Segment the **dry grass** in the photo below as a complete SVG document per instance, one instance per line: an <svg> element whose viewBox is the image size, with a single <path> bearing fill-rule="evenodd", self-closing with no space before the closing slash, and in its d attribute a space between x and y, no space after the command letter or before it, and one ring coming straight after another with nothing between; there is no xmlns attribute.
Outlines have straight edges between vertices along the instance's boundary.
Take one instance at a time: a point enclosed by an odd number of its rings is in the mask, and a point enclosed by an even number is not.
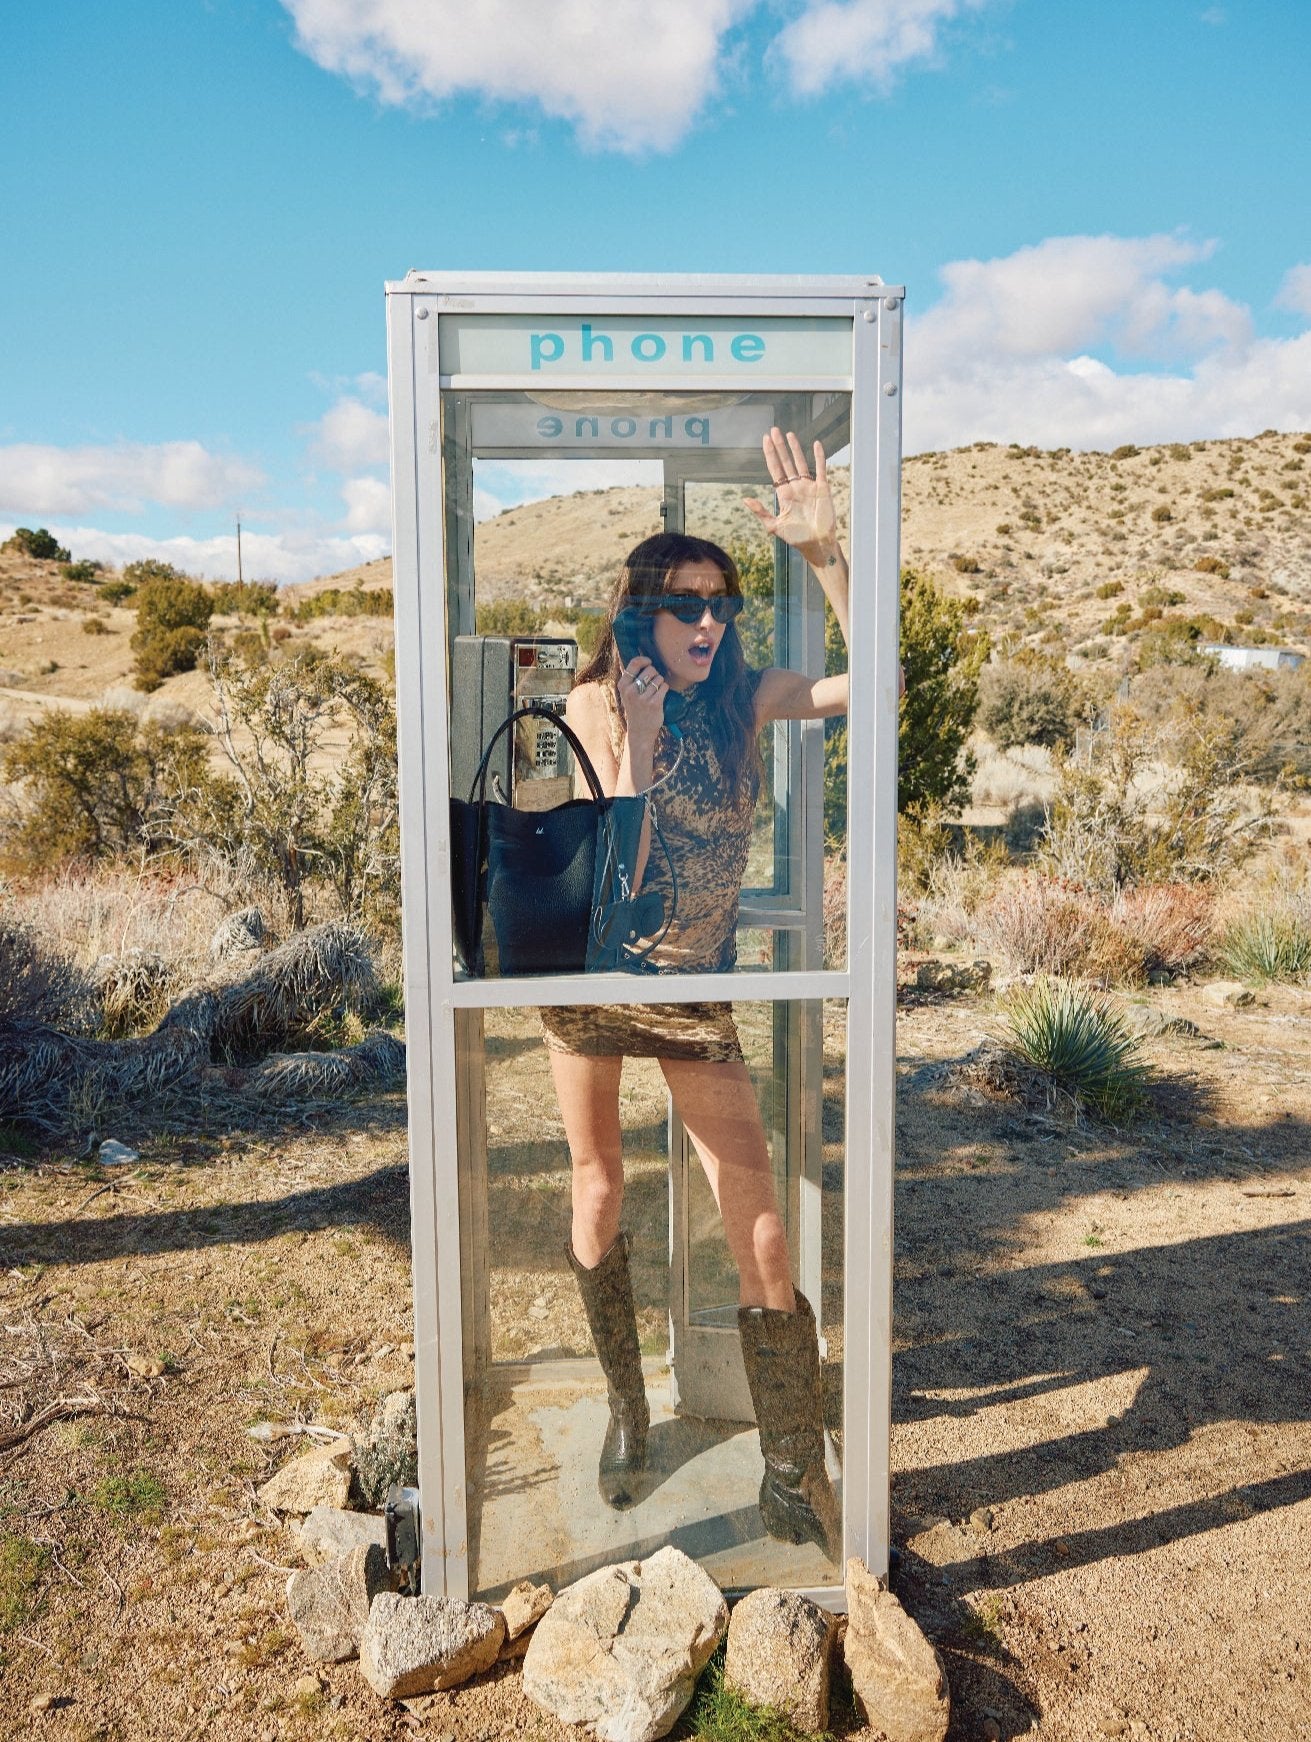
<svg viewBox="0 0 1311 1742"><path fill-rule="evenodd" d="M1000 752L986 739L980 739L976 746L977 764L971 799L975 806L1009 810L1020 805L1045 803L1055 792L1058 781L1058 771L1051 751L1041 746L1027 745Z"/></svg>
<svg viewBox="0 0 1311 1742"><path fill-rule="evenodd" d="M103 958L131 959L135 953L162 954L174 983L183 983L201 972L208 958L209 941L228 907L223 893L183 878L170 879L129 866L109 865L71 870L37 886L11 891L5 905L20 920L90 973Z"/></svg>

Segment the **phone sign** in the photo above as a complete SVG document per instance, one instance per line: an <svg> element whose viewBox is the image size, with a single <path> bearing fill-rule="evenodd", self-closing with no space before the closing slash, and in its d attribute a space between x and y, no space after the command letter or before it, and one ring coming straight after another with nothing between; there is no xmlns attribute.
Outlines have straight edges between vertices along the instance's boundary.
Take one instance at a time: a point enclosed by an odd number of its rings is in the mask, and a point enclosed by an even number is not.
<svg viewBox="0 0 1311 1742"><path fill-rule="evenodd" d="M746 320L720 316L667 319L626 315L582 317L549 313L540 315L492 315L442 314L438 320L440 371L444 376L526 376L540 381L555 376L670 378L692 383L699 377L770 378L846 378L851 374L852 324L850 317L766 317Z"/></svg>

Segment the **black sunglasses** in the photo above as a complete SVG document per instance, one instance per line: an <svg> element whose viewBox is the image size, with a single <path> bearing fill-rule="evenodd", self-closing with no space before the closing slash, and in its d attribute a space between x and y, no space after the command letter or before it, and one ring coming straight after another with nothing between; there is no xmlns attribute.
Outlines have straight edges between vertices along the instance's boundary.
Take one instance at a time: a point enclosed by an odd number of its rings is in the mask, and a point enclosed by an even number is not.
<svg viewBox="0 0 1311 1742"><path fill-rule="evenodd" d="M742 611L745 601L740 595L718 594L707 596L691 592L674 592L636 598L629 601L645 613L652 614L660 610L667 610L685 625L698 624L708 606L715 622L722 625L731 623Z"/></svg>

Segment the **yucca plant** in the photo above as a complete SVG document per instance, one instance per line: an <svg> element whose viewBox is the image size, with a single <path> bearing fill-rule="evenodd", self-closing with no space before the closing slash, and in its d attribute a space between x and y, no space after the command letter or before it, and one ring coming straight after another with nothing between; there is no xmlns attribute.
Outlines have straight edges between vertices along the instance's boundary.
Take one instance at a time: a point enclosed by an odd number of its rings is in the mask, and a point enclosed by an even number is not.
<svg viewBox="0 0 1311 1742"><path fill-rule="evenodd" d="M1237 919L1228 929L1222 941L1219 957L1226 970L1244 980L1271 981L1293 981L1311 974L1311 926L1295 912L1271 913L1248 913Z"/></svg>
<svg viewBox="0 0 1311 1742"><path fill-rule="evenodd" d="M1013 1049L1026 1063L1045 1074L1059 1089L1103 1119L1112 1120L1132 1114L1143 1101L1148 1070L1140 1055L1140 1041L1128 1031L1121 1016L1104 996L1077 982L1040 978L1011 992L1002 1005Z"/></svg>

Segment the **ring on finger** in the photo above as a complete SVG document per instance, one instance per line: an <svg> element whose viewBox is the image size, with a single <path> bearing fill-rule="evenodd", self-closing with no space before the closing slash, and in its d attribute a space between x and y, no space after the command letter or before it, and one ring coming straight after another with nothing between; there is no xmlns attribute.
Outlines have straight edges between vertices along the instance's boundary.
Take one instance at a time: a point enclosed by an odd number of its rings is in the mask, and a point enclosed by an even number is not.
<svg viewBox="0 0 1311 1742"><path fill-rule="evenodd" d="M647 686L646 680L640 676L634 679L634 687L638 693L644 693Z"/></svg>

